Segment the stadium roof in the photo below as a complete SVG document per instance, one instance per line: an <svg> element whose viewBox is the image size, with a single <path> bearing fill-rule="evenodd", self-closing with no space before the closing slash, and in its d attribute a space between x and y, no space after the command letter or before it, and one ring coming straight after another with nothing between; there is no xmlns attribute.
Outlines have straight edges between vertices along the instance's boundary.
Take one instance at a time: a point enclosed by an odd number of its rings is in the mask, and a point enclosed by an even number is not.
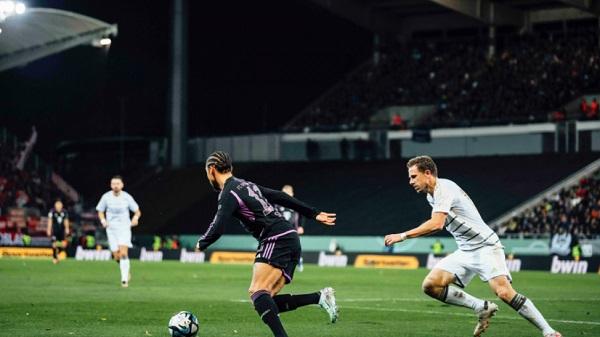
<svg viewBox="0 0 600 337"><path fill-rule="evenodd" d="M466 1L450 0L311 0L316 4L359 25L376 32L390 32L407 33L426 30L464 28L485 25L509 25L522 27L535 23L588 18L593 18L600 15L600 0L557 0L553 1L543 0L470 0Z"/></svg>
<svg viewBox="0 0 600 337"><path fill-rule="evenodd" d="M90 17L67 11L45 8L30 8L22 15L9 16L5 21L0 22L0 71L23 65L41 58L84 44L91 44L103 38L117 35L117 25L107 23Z"/></svg>

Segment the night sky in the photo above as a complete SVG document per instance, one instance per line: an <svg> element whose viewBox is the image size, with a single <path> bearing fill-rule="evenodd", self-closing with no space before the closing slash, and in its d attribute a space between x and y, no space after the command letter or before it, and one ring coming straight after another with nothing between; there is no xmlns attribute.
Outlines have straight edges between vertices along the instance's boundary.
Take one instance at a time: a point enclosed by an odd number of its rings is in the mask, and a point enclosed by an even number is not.
<svg viewBox="0 0 600 337"><path fill-rule="evenodd" d="M335 16L307 0L264 1L190 1L188 8L189 31L188 78L189 84L188 111L190 137L275 131L349 71L368 58L371 51L372 34L341 18ZM50 7L73 11L119 25L119 32L109 51L90 47L79 47L0 74L1 124L23 139L27 136L31 125L37 125L40 134L37 151L51 162L57 144L61 141L117 136L121 133L121 124L125 136L166 136L170 57L171 11L170 2L97 0L27 1L28 7Z"/></svg>

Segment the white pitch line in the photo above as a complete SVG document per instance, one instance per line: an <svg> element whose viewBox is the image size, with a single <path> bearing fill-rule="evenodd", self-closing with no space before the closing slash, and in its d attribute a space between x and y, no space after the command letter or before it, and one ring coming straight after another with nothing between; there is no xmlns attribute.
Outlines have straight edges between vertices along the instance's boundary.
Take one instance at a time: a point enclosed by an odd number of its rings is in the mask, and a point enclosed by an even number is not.
<svg viewBox="0 0 600 337"><path fill-rule="evenodd" d="M361 302L432 302L436 300L429 298L337 298L338 303L350 302L348 303ZM600 301L600 298L572 298L568 299L548 298L533 298L534 301L555 302L596 302ZM235 302L246 303L251 301L247 299L233 299L229 302ZM497 298L480 298L489 301L501 301Z"/></svg>
<svg viewBox="0 0 600 337"><path fill-rule="evenodd" d="M473 314L460 313L439 311L421 310L416 310L397 308L388 308L366 307L340 306L344 309L369 310L375 311L398 312L418 313L429 314L444 315L453 316L470 317L474 317ZM582 321L568 320L550 319L546 319L548 321L571 324L599 325L600 325L600 322L592 321ZM516 320L520 320L523 318L509 317L503 317L495 316L495 319Z"/></svg>
<svg viewBox="0 0 600 337"><path fill-rule="evenodd" d="M397 308L388 308L368 307L360 306L362 307L348 306L345 305L340 307L345 309L368 310L376 311L399 312L420 313L427 314L438 314L451 316L474 317L473 314L462 313L441 311L421 310L417 310ZM352 302L366 302L389 301L403 301L410 302L433 301L432 299L420 298L385 298L387 299L377 298L368 299L366 298L358 298L354 299L338 299L337 303ZM594 321L579 321L571 320L547 319L547 321L570 324L600 325L600 322ZM495 319L516 320L520 320L523 318L509 317L503 317L495 316ZM243 299L241 300L230 300L230 302L243 303L249 303L250 300ZM554 299L534 299L537 301L565 301L553 298ZM598 299L569 299L572 301L585 301L596 300Z"/></svg>
<svg viewBox="0 0 600 337"><path fill-rule="evenodd" d="M338 298L336 302L397 302L424 302L435 301L434 299L428 298L348 298L350 299L342 298ZM532 300L536 301L561 302L586 302L590 301L593 302L600 301L600 298L572 298L568 299L548 298L533 298ZM501 301L497 298L493 298L480 298L489 301Z"/></svg>

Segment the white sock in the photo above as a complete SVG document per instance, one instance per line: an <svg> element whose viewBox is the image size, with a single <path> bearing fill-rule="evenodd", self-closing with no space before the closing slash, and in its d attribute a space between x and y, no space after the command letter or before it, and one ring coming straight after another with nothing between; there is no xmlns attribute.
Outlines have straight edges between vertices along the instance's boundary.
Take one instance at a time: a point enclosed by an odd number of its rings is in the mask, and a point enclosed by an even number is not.
<svg viewBox="0 0 600 337"><path fill-rule="evenodd" d="M531 301L523 296L524 295L517 294L513 299L510 304L518 313L537 327L542 331L544 335L555 332L550 326L539 311Z"/></svg>
<svg viewBox="0 0 600 337"><path fill-rule="evenodd" d="M459 306L470 308L476 311L481 310L484 306L485 301L477 298L469 294L458 288L448 286L446 296L443 302Z"/></svg>
<svg viewBox="0 0 600 337"><path fill-rule="evenodd" d="M121 281L124 282L128 282L129 272L130 266L130 262L128 258L121 258L119 263L120 267L121 275Z"/></svg>

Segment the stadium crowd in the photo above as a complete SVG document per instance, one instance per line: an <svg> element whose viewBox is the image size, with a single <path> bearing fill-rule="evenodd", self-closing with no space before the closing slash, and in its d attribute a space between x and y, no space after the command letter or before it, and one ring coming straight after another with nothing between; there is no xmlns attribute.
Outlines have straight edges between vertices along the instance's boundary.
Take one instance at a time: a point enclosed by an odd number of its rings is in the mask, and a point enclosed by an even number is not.
<svg viewBox="0 0 600 337"><path fill-rule="evenodd" d="M379 110L389 106L414 105L435 105L435 112L422 123L426 126L462 126L514 122L543 121L566 118L565 104L589 90L597 87L600 80L600 55L595 34L587 34L583 31L569 37L553 37L538 35L524 35L507 38L503 48L499 48L494 57L487 58L488 45L479 41L465 42L450 41L421 43L416 41L390 48L382 53L380 62L366 65L349 74L334 90L294 121L290 129L318 130L337 129L361 129L367 127L371 116ZM597 107L595 114L583 112L581 118L598 118Z"/></svg>
<svg viewBox="0 0 600 337"><path fill-rule="evenodd" d="M554 234L562 231L580 238L594 238L600 236L600 169L588 177L581 179L579 183L569 188L563 189L520 215L514 217L499 227L499 233L507 235L513 234L534 235L541 235Z"/></svg>
<svg viewBox="0 0 600 337"><path fill-rule="evenodd" d="M34 165L25 165L26 157L30 154L24 151L29 141L13 144L0 142L0 219L5 224L0 231L18 231L23 229L24 220L28 227L36 228L41 215L46 213L53 204L54 199L61 196L61 192L53 186L49 174L44 174L43 169L32 167ZM18 212L10 213L11 209L18 209Z"/></svg>

